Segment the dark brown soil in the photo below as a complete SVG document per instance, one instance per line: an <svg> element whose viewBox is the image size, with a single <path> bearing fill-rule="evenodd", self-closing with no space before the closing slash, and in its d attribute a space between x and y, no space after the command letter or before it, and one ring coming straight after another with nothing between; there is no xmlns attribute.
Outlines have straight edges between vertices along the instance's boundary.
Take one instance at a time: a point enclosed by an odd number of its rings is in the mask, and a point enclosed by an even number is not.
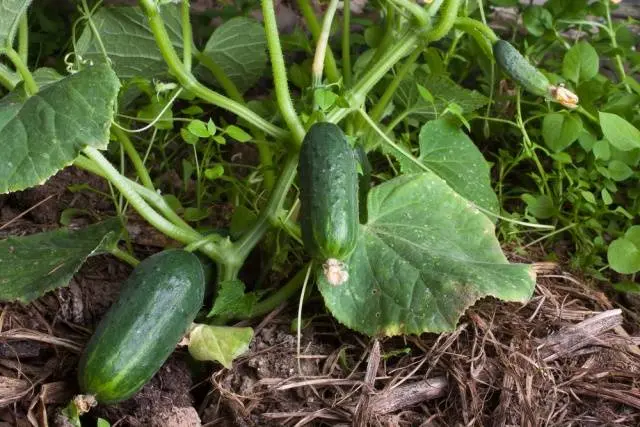
<svg viewBox="0 0 640 427"><path fill-rule="evenodd" d="M539 278L535 297L525 306L486 299L470 309L455 332L448 334L373 340L345 329L327 315L318 299L305 306L305 317L313 320L302 330L301 357L297 358L296 333L291 328L296 309L292 306L254 322L255 336L249 351L228 370L216 364L195 364L184 350L177 350L153 380L135 397L117 406L97 406L82 420L91 426L99 416L118 426L280 426L284 425L431 426L640 425L640 340L626 333L637 334L636 315L625 309L625 318L605 294L552 265L538 264ZM0 427L61 425L57 413L76 394L75 371L79 353L102 314L117 297L120 285L131 269L109 256L90 258L68 287L48 294L29 305L3 304L0 319ZM99 180L69 168L40 188L0 198L0 236L28 234L57 227L62 209L73 207L85 209L88 213L73 220L88 223L110 214L111 204L96 192L70 192L69 184L83 181L102 191L108 191ZM153 234L143 222L137 221L136 248L141 258L172 242Z"/></svg>

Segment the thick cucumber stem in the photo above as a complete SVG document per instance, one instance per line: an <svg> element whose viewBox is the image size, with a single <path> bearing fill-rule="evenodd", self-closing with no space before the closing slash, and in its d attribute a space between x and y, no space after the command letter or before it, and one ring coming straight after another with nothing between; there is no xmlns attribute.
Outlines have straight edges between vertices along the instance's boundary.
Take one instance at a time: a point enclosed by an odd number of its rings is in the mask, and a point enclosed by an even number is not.
<svg viewBox="0 0 640 427"><path fill-rule="evenodd" d="M322 76L329 37L331 30L331 26L338 4L338 0L331 0L331 2L325 13L322 26L322 29L317 41L315 54L312 66L312 87L316 88L320 86L322 81Z"/></svg>

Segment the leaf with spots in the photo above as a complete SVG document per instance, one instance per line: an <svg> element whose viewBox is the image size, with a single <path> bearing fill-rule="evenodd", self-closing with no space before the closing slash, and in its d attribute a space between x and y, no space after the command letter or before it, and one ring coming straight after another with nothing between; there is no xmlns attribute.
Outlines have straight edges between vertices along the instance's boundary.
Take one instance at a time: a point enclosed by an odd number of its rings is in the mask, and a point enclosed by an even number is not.
<svg viewBox="0 0 640 427"><path fill-rule="evenodd" d="M470 138L457 126L445 118L441 118L426 123L422 128L419 135L420 152L419 161L447 182L451 188L476 205L493 213L499 213L499 202L490 182L490 168L488 163ZM420 173L423 169L403 156L392 151L400 163L403 173Z"/></svg>
<svg viewBox="0 0 640 427"><path fill-rule="evenodd" d="M339 286L331 286L318 269L318 285L327 306L336 319L352 329L370 335L394 335L452 331L465 310L481 297L490 296L509 301L525 302L531 297L535 284L535 273L531 265L510 264L503 253L495 234L494 224L468 201L455 192L433 172L402 175L372 189L368 198L368 223L361 226L357 247L346 263L349 273L347 282Z"/></svg>
<svg viewBox="0 0 640 427"><path fill-rule="evenodd" d="M49 291L61 287L66 286L88 257L106 252L112 245L116 244L121 232L121 222L114 218L77 230L63 229L26 236L8 238L0 242L0 301L19 301L27 303Z"/></svg>
<svg viewBox="0 0 640 427"><path fill-rule="evenodd" d="M0 194L20 190L43 183L58 171L72 163L84 147L90 146L105 150L109 141L109 130L114 112L114 106L120 84L114 72L106 65L91 67L45 86L36 94L26 99L16 90L0 100L0 146L2 150L0 161Z"/></svg>

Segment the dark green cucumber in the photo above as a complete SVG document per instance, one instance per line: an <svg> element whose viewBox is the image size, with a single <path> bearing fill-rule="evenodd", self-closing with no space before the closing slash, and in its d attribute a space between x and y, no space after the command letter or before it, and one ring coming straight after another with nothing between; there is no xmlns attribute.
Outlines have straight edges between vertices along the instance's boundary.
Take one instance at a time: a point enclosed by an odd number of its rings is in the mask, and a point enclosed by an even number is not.
<svg viewBox="0 0 640 427"><path fill-rule="evenodd" d="M146 259L137 266L123 285L120 297L102 319L86 347L79 364L78 379L82 393L92 395L101 403L115 403L129 398L148 382L171 354L195 318L203 302L204 292L204 274L202 265L196 255L182 250L172 249L158 253Z"/></svg>
<svg viewBox="0 0 640 427"><path fill-rule="evenodd" d="M299 167L302 236L305 247L311 255L324 262L329 259L343 260L351 254L355 247L358 236L359 223L358 204L358 178L356 158L342 130L334 124L321 122L312 125L305 137L301 147Z"/></svg>
<svg viewBox="0 0 640 427"><path fill-rule="evenodd" d="M493 51L496 61L503 71L526 90L537 95L546 97L550 97L550 81L534 66L514 47L509 42L502 40L498 40L493 46Z"/></svg>

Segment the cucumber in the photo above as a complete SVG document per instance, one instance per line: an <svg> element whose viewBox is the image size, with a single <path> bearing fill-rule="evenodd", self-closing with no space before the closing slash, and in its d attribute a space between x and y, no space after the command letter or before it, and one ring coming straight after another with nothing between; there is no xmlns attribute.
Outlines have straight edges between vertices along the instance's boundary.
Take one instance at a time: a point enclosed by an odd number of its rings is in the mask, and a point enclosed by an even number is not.
<svg viewBox="0 0 640 427"><path fill-rule="evenodd" d="M545 97L550 97L551 84L545 76L524 57L520 53L520 52L508 42L503 40L499 40L493 44L493 53L496 61L504 72L526 90L533 94Z"/></svg>
<svg viewBox="0 0 640 427"><path fill-rule="evenodd" d="M299 173L301 209L301 226L304 245L311 255L325 263L325 271L331 266L333 272L352 253L356 245L359 229L358 192L358 181L357 164L354 152L341 129L335 124L320 122L311 126L304 138L300 152Z"/></svg>
<svg viewBox="0 0 640 427"><path fill-rule="evenodd" d="M78 380L82 393L93 395L99 403L115 403L129 398L144 386L160 368L173 351L195 318L203 302L205 285L203 268L196 255L182 250L172 249L152 255L138 265L123 285L120 297L102 319L84 351L78 367Z"/></svg>

